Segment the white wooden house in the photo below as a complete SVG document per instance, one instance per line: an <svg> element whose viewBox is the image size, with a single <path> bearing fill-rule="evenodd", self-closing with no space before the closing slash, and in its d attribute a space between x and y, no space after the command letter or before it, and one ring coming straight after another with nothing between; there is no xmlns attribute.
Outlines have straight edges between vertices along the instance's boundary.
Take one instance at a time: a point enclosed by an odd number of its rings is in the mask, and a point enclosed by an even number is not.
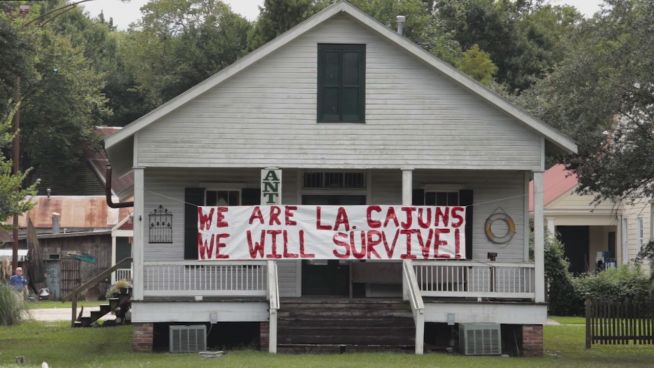
<svg viewBox="0 0 654 368"><path fill-rule="evenodd" d="M257 324L262 342L274 353L280 347L374 345L380 347L405 344L422 354L425 327L476 322L496 323L515 328L525 354L542 354L542 326L546 319L543 268L543 176L545 151L576 152L576 144L554 129L532 117L348 3L339 1L106 139L105 145L116 175L134 169L134 293L132 320L135 325L134 349L149 350L158 343L158 334L170 323L217 323L214 331L231 322ZM291 260L267 261L197 261L197 205L258 205L261 168L280 167L283 178L282 204L328 205L467 205L466 260L355 262ZM171 231L165 242L152 238L150 215L161 207L170 213ZM529 258L528 182L535 182L535 258ZM361 311L370 325L347 320ZM487 227L490 216L509 219L513 226L498 220ZM404 330L395 325L408 315L409 324ZM324 326L345 324L339 334ZM372 337L394 335L405 343ZM298 331L310 325L310 333Z"/></svg>

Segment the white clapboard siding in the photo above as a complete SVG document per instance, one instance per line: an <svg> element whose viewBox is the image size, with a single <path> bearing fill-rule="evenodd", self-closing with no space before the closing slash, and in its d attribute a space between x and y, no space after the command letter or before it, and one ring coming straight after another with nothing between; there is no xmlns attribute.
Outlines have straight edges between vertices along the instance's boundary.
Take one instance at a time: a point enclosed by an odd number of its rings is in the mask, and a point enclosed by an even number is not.
<svg viewBox="0 0 654 368"><path fill-rule="evenodd" d="M137 133L136 142L137 164L146 167L262 167L271 166L305 168L396 168L408 166L418 168L529 170L540 169L542 149L541 137L529 128L420 61L402 49L384 40L346 15L339 14L226 81ZM366 123L316 123L317 43L366 43Z"/></svg>

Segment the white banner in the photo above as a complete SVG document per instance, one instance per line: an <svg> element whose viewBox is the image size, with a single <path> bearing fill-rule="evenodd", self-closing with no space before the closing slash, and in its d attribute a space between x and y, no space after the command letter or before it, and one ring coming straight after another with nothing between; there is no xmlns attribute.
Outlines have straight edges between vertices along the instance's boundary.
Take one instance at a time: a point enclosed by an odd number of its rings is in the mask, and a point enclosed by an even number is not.
<svg viewBox="0 0 654 368"><path fill-rule="evenodd" d="M281 205L273 206L198 207L198 260L251 260L274 259L454 259L465 258L465 206L308 206Z"/></svg>

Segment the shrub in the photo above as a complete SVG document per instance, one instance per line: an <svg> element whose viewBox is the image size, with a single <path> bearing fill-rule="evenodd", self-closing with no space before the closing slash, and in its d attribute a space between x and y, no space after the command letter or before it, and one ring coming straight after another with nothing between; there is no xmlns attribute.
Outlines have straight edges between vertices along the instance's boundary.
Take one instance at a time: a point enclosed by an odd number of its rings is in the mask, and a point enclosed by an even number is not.
<svg viewBox="0 0 654 368"><path fill-rule="evenodd" d="M129 281L122 279L124 280L117 280L114 285L112 285L110 289L106 292L106 297L107 299L112 297L115 295L119 294L121 289L127 288L131 287Z"/></svg>
<svg viewBox="0 0 654 368"><path fill-rule="evenodd" d="M565 255L564 248L561 242L554 237L548 237L545 242L544 257L545 279L548 295L548 310L550 314L557 315L579 315L583 313L583 300L576 291L573 278L569 271L569 263Z"/></svg>
<svg viewBox="0 0 654 368"><path fill-rule="evenodd" d="M574 279L575 288L579 296L582 297L589 295L595 299L600 299L612 301L623 301L627 300L640 301L647 299L649 295L650 284L649 277L644 274L639 266L630 266L624 265L617 268L606 269L600 273L583 275Z"/></svg>
<svg viewBox="0 0 654 368"><path fill-rule="evenodd" d="M0 325L7 326L16 324L20 322L26 309L25 303L23 302L22 297L18 294L8 285L4 282L0 280Z"/></svg>

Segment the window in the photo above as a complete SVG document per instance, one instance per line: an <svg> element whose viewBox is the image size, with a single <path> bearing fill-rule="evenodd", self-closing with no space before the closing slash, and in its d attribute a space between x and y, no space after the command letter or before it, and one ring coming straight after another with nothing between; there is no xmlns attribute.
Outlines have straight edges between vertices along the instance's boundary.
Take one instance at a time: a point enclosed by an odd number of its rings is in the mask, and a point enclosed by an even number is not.
<svg viewBox="0 0 654 368"><path fill-rule="evenodd" d="M206 190L205 195L205 206L238 206L239 202L240 194L238 190Z"/></svg>
<svg viewBox="0 0 654 368"><path fill-rule="evenodd" d="M365 45L343 44L318 44L318 112L317 121L322 122L365 122Z"/></svg>
<svg viewBox="0 0 654 368"><path fill-rule="evenodd" d="M304 175L304 188L315 189L365 189L365 176L363 172L306 172Z"/></svg>
<svg viewBox="0 0 654 368"><path fill-rule="evenodd" d="M456 206L460 205L459 195L459 191L425 191L425 200L424 204L430 206Z"/></svg>

